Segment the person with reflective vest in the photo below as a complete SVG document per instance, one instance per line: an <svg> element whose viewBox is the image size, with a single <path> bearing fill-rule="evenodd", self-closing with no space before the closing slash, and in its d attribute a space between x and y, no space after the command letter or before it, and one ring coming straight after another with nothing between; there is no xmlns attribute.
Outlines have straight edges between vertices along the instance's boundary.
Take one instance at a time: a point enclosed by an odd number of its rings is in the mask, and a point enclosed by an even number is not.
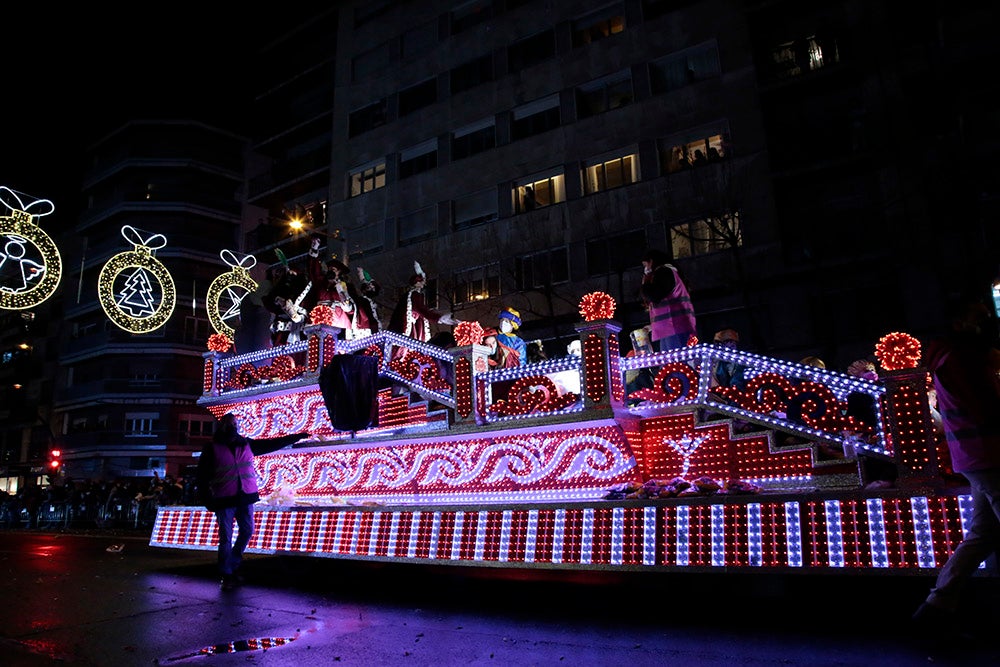
<svg viewBox="0 0 1000 667"><path fill-rule="evenodd" d="M644 273L640 289L641 298L649 311L651 330L651 338L657 351L663 351L687 345L690 337L696 335L696 322L694 310L689 292L676 267L669 263L669 257L659 250L647 250L642 259Z"/></svg>
<svg viewBox="0 0 1000 667"><path fill-rule="evenodd" d="M211 442L203 448L198 464L197 478L199 499L206 508L215 513L219 535L218 564L223 590L232 590L240 581L238 571L246 548L254 532L253 504L260 500L256 471L254 467L254 456L275 451L298 441L310 435L304 432L268 439L249 439L239 434L237 417L228 412L221 417ZM238 529L234 543L233 528L234 520Z"/></svg>

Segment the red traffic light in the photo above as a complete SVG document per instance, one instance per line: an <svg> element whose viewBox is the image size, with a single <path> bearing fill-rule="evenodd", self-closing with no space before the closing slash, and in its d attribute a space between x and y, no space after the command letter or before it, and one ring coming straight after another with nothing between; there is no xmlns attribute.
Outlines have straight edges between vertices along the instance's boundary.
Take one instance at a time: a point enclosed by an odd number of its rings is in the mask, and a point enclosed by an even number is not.
<svg viewBox="0 0 1000 667"><path fill-rule="evenodd" d="M54 470L58 469L61 465L61 461L57 459L52 459L48 464L50 468Z"/></svg>
<svg viewBox="0 0 1000 667"><path fill-rule="evenodd" d="M59 449L54 449L50 450L50 456L54 458L59 458L61 455L61 450Z"/></svg>

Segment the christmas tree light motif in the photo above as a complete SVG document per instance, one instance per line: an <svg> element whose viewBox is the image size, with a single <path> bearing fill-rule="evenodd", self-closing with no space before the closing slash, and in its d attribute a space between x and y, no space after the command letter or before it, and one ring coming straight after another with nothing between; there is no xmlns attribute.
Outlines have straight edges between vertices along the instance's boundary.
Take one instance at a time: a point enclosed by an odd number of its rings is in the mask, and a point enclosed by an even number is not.
<svg viewBox="0 0 1000 667"><path fill-rule="evenodd" d="M98 295L100 303L108 316L119 327L132 333L147 333L164 325L176 306L176 293L173 280L168 270L154 255L155 250L165 247L168 240L161 234L151 234L125 224L121 231L123 237L134 245L134 250L120 253L111 258L102 268L98 278Z"/></svg>
<svg viewBox="0 0 1000 667"><path fill-rule="evenodd" d="M683 458L681 476L686 476L689 470L691 457L701 445L710 438L704 435L697 436L688 434L678 439L667 438L663 438L662 443L678 453Z"/></svg>
<svg viewBox="0 0 1000 667"><path fill-rule="evenodd" d="M148 273L141 267L137 267L125 280L125 284L118 297L116 304L131 317L138 318L148 317L155 312L156 295Z"/></svg>

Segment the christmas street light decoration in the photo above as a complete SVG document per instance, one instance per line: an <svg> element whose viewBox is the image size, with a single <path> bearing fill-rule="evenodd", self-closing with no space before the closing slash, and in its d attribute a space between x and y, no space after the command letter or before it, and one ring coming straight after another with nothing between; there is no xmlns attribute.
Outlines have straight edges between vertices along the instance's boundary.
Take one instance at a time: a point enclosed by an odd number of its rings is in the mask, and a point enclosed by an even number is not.
<svg viewBox="0 0 1000 667"><path fill-rule="evenodd" d="M62 262L57 247L50 237L33 222L33 218L39 218L54 212L54 204L48 199L39 199L25 204L15 191L0 185L0 200L11 212L11 216L0 216L0 309L23 310L33 308L52 296L59 284L62 272Z"/></svg>
<svg viewBox="0 0 1000 667"><path fill-rule="evenodd" d="M213 280L208 289L206 306L210 321L215 331L227 335L231 340L235 335L235 327L229 323L238 321L241 302L249 293L255 291L259 285L250 277L249 272L258 262L252 254L239 256L234 252L224 248L219 254L224 263L233 270L221 274Z"/></svg>
<svg viewBox="0 0 1000 667"><path fill-rule="evenodd" d="M161 327L170 317L176 304L176 293L172 277L164 265L153 256L154 251L164 247L167 242L163 234L153 234L145 238L141 232L128 224L121 228L122 236L134 245L134 250L120 253L111 258L102 268L98 280L98 290L100 303L108 316L117 326L132 333L147 333Z"/></svg>

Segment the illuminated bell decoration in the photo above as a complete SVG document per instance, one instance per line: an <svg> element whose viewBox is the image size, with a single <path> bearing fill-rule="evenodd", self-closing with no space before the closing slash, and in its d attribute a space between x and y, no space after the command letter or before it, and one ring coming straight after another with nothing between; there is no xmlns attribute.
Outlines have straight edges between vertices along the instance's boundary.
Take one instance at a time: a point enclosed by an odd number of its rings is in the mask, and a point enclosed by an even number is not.
<svg viewBox="0 0 1000 667"><path fill-rule="evenodd" d="M54 211L53 202L45 199L36 200L25 205L15 191L0 185L0 201L11 210L11 216L0 216L0 309L21 310L32 308L48 299L55 291L60 281L62 272L61 257L55 244L48 235L32 222L32 218L48 215Z"/></svg>
<svg viewBox="0 0 1000 667"><path fill-rule="evenodd" d="M233 270L217 276L209 286L206 303L207 314L214 329L232 339L235 335L235 328L229 323L238 321L242 299L257 289L258 285L250 276L249 272L258 262L252 254L239 257L235 253L224 248L219 254L224 263Z"/></svg>
<svg viewBox="0 0 1000 667"><path fill-rule="evenodd" d="M223 333L216 333L209 336L207 343L208 350L215 352L224 353L229 351L233 343L229 336Z"/></svg>
<svg viewBox="0 0 1000 667"><path fill-rule="evenodd" d="M584 320L589 322L592 321L613 318L616 307L616 301L609 295L602 292L592 292L583 296L580 302L579 311Z"/></svg>
<svg viewBox="0 0 1000 667"><path fill-rule="evenodd" d="M310 323L314 325L325 325L332 326L333 324L334 311L330 306L324 305L317 305L309 312Z"/></svg>
<svg viewBox="0 0 1000 667"><path fill-rule="evenodd" d="M921 345L918 339L908 334L899 332L892 332L882 337L876 345L875 355L883 369L890 371L899 370L918 367L921 359Z"/></svg>
<svg viewBox="0 0 1000 667"><path fill-rule="evenodd" d="M480 344L484 336L484 329L477 321L463 321L455 326L454 335L458 346L463 346L473 344Z"/></svg>
<svg viewBox="0 0 1000 667"><path fill-rule="evenodd" d="M122 235L134 245L134 250L120 253L111 258L102 268L98 278L98 294L101 305L111 320L119 327L132 333L145 333L153 331L164 325L172 313L176 304L176 293L172 277L164 265L153 256L153 251L166 246L166 238L160 234L154 234L146 238L135 228L126 224L121 231Z"/></svg>

